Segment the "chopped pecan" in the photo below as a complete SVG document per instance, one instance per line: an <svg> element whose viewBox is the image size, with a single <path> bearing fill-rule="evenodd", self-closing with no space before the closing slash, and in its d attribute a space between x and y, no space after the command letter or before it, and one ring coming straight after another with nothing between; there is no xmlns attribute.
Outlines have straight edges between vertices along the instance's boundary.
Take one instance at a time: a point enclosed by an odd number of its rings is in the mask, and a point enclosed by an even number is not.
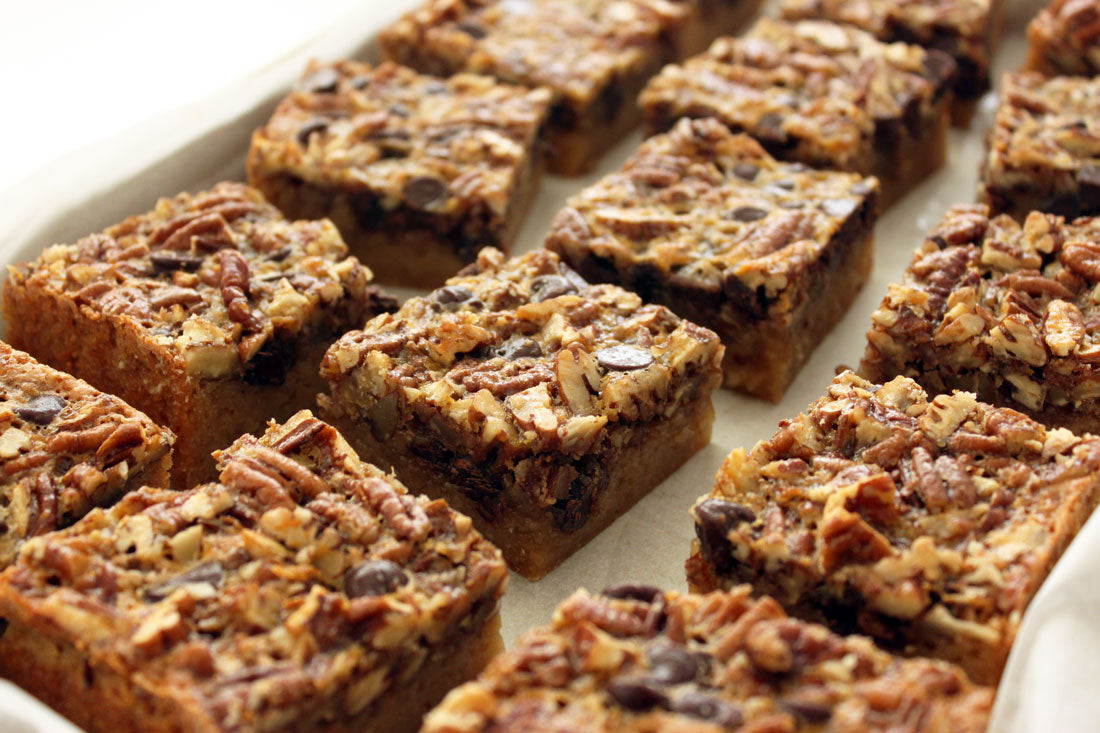
<svg viewBox="0 0 1100 733"><path fill-rule="evenodd" d="M356 482L354 490L361 493L367 499L374 510L380 513L398 536L417 543L429 534L431 524L423 509L412 495L400 493L388 482L381 479L367 479Z"/></svg>
<svg viewBox="0 0 1100 733"><path fill-rule="evenodd" d="M222 298L230 319L240 324L250 331L260 331L263 327L263 319L260 313L251 309L247 296L251 279L248 264L238 251L226 249L219 254L219 261L221 268L220 285Z"/></svg>

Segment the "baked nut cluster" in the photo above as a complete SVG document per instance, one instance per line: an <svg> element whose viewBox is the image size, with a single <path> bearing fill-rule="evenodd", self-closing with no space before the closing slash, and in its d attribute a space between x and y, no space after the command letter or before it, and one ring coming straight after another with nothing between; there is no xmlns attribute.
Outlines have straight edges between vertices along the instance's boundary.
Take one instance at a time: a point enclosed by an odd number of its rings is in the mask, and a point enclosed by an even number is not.
<svg viewBox="0 0 1100 733"><path fill-rule="evenodd" d="M270 121L253 135L248 164L249 180L291 218L332 218L355 254L363 258L382 280L432 287L473 259L481 246L510 247L536 185L541 156L538 145L549 108L550 91L503 84L487 76L460 74L443 80L389 62L376 66L343 60L333 64L311 63L290 95L282 101ZM415 256L416 267L404 260ZM393 245L386 239L404 237ZM395 248L405 248L405 259Z"/></svg>
<svg viewBox="0 0 1100 733"><path fill-rule="evenodd" d="M425 720L424 733L474 733L499 730L670 731L696 732L729 730L785 732L835 730L984 731L992 704L993 690L973 685L956 666L924 659L904 659L882 651L865 637L839 636L818 625L790 619L772 598L751 599L748 586L702 595L688 595L642 586L621 586L594 595L581 590L560 604L550 625L528 632L511 650L498 657L477 680L455 689Z"/></svg>
<svg viewBox="0 0 1100 733"><path fill-rule="evenodd" d="M681 119L671 131L645 140L623 168L575 195L555 218L546 244L589 280L616 283L717 332L726 346L724 384L777 401L815 346L846 309L869 272L873 225L877 217L879 181L856 174L811 169L801 164L776 162L752 137L732 133L715 119Z"/></svg>
<svg viewBox="0 0 1100 733"><path fill-rule="evenodd" d="M152 720L192 730L268 730L330 726L334 729L391 730L377 719L389 698L442 664L463 669L464 660L444 655L489 629L500 647L493 622L507 574L498 552L443 502L413 496L391 478L359 460L334 429L304 411L259 438L247 435L219 454L221 480L181 492L139 488L108 510L95 510L71 528L25 542L17 560L0 579L0 613L8 623L0 644L0 668L82 725L94 719L97 730L139 729ZM420 700L403 700L397 719L406 730ZM53 645L59 651L45 658L38 652Z"/></svg>
<svg viewBox="0 0 1100 733"><path fill-rule="evenodd" d="M116 397L99 392L86 383L36 362L31 357L0 342L0 491L0 570L10 564L24 540L70 525L93 508L111 503L128 490L144 485L166 487L174 436Z"/></svg>
<svg viewBox="0 0 1100 733"><path fill-rule="evenodd" d="M1022 221L1032 210L1053 213L1070 218L1100 214L1100 80L1075 77L1046 78L1036 73L1005 75L979 187L979 199L997 213L1007 213Z"/></svg>
<svg viewBox="0 0 1100 733"><path fill-rule="evenodd" d="M1091 76L1100 72L1100 7L1088 0L1052 0L1049 5L1038 13L1028 26L1029 53L1025 68L1051 76L1064 75Z"/></svg>
<svg viewBox="0 0 1100 733"><path fill-rule="evenodd" d="M362 330L350 332L332 346L320 367L332 390L327 406L337 414L343 431L364 456L384 467L393 466L406 483L432 496L443 492L450 503L473 516L487 536L501 546L512 567L539 578L572 549L573 533L586 540L630 505L617 507L618 497L648 491L710 438L710 393L719 384L722 347L715 334L613 285L589 285L550 251L538 250L507 262L498 250L484 249L475 264L426 297L411 298L395 313L378 316ZM519 525L528 521L538 524L524 543Z"/></svg>
<svg viewBox="0 0 1100 733"><path fill-rule="evenodd" d="M959 663L976 682L996 684L1026 607L1058 558L1100 500L1100 438L1047 428L1013 409L991 407L965 392L930 397L912 380L899 377L879 386L846 371L835 379L827 394L747 453L739 448L730 454L718 475L714 491L693 507L697 536L688 568L691 589L705 591L749 582L757 593L772 595L795 615L872 635L892 648Z"/></svg>
<svg viewBox="0 0 1100 733"><path fill-rule="evenodd" d="M879 383L900 374L914 378L933 394L961 388L976 393L980 399L1022 410L1049 424L1066 426L1076 431L1100 431L1100 376L1095 373L1095 355L1100 353L1096 324L1096 286L1099 281L1100 222L1082 218L1070 224L1058 216L1034 212L1022 224L1005 215L994 216L983 205L959 205L949 211L914 255L902 283L894 284L873 316L860 374Z"/></svg>

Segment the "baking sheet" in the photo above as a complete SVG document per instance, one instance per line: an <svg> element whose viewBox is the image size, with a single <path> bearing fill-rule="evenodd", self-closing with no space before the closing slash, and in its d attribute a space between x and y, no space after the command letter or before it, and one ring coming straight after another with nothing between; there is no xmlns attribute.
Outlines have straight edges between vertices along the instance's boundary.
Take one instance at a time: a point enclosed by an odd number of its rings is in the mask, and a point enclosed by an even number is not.
<svg viewBox="0 0 1100 733"><path fill-rule="evenodd" d="M996 103L993 93L983 100L970 131L951 130L947 165L886 212L876 228L875 264L870 279L846 316L818 348L778 406L722 390L715 395L716 419L712 442L644 500L543 580L533 584L513 574L503 608L503 633L507 644L531 626L547 622L556 604L579 586L595 590L625 581L685 590L683 565L694 529L687 511L698 496L709 491L715 474L728 451L771 436L779 420L792 416L823 393L838 365L857 365L870 315L891 282L901 275L913 250L950 204L973 200L984 134ZM209 99L139 125L115 139L55 162L3 196L6 205L0 212L0 254L6 262L32 257L47 244L72 240L149 208L157 197L200 188L225 178L243 180L243 161L251 131L263 122L308 58L373 57L372 32L415 2L404 0L362 8L255 73L213 89ZM1091 609L1100 608L1100 584L1092 582L1100 564L1100 520L1093 518L1030 609L999 694L993 730L1091 730L1100 716L1100 703L1093 691L1100 683L1100 635L1091 622ZM520 235L519 252L540 246L553 216L573 192L620 166L641 138L634 134L607 154L597 172L582 179L546 178ZM10 685L0 685L0 731L74 731L49 711ZM1042 3L1035 0L1010 1L1005 37L997 51L997 72L1017 67L1023 57L1025 24Z"/></svg>

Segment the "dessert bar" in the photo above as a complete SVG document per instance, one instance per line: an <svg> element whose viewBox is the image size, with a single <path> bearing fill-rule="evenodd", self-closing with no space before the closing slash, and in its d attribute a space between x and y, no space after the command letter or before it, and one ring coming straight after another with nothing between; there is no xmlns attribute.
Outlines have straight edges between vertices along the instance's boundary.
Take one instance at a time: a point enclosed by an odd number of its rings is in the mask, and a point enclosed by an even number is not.
<svg viewBox="0 0 1100 733"><path fill-rule="evenodd" d="M757 11L761 0L688 0L684 2L666 2L662 0L523 0L429 0L381 34L380 42L387 57L424 72L446 76L462 71L488 74L509 82L548 88L554 96L548 125L549 167L555 174L574 175L590 170L601 155L641 121L635 99L645 83L662 65L702 50L718 34L735 31Z"/></svg>
<svg viewBox="0 0 1100 733"><path fill-rule="evenodd" d="M1024 411L1046 424L1067 427L1075 431L1100 432L1100 377L1095 366L1100 358L1097 306L1093 299L1100 276L1100 220L1080 219L1070 225L1059 216L1031 213L1022 225L1006 215L994 216L982 205L962 205L952 208L914 255L902 283L893 285L873 316L860 373L878 383L899 375L912 377L933 394L960 388L977 393L980 400Z"/></svg>
<svg viewBox="0 0 1100 733"><path fill-rule="evenodd" d="M269 418L284 419L296 410L313 404L323 385L317 373L319 361L336 336L397 304L370 284L371 273L348 254L336 228L328 221L286 221L258 192L240 184L222 183L203 193L159 200L154 210L67 245L49 246L37 260L10 267L2 296L9 343L48 364L87 380L96 388L117 395L177 434L172 473L173 488L186 488L216 475L209 453L245 432L260 429Z"/></svg>
<svg viewBox="0 0 1100 733"><path fill-rule="evenodd" d="M1100 215L1100 79L1077 77L1056 77L1049 80L1036 72L1004 75L997 114L988 136L988 148L981 172L978 198L996 213L1007 213L1022 221L1034 210L1070 217Z"/></svg>
<svg viewBox="0 0 1100 733"><path fill-rule="evenodd" d="M442 498L473 518L479 529L502 550L510 568L533 580L540 578L603 529L709 442L714 413L710 396L721 380L722 347L715 333L680 318L661 305L644 305L638 296L611 285L589 285L548 250L538 250L507 262L498 250L486 248L474 264L426 297L410 298L395 314L384 314L334 343L321 365L332 394L322 400L359 454L396 474L414 490Z"/></svg>
<svg viewBox="0 0 1100 733"><path fill-rule="evenodd" d="M360 461L334 429L302 411L281 427L273 424L261 439L246 435L220 454L221 480L180 492L143 488L130 493L111 509L93 511L73 527L27 541L14 564L0 578L0 615L6 620L0 642L0 672L91 732L148 731L414 731L422 714L455 685L475 676L500 648L498 603L507 575L498 551L471 529L470 519L450 510L444 502L413 496L381 471Z"/></svg>
<svg viewBox="0 0 1100 733"><path fill-rule="evenodd" d="M70 525L93 508L111 504L128 491L143 485L167 487L174 436L116 397L99 392L85 382L41 364L0 341L0 501L0 570L9 565L25 539Z"/></svg>
<svg viewBox="0 0 1100 733"><path fill-rule="evenodd" d="M824 19L853 25L871 33L883 41L913 43L950 54L959 68L953 84L954 97L952 115L955 123L964 126L968 125L978 100L990 87L990 71L994 49L1002 29L1007 3L1003 0L933 0L916 2L909 0L783 0L780 12L787 19Z"/></svg>
<svg viewBox="0 0 1100 733"><path fill-rule="evenodd" d="M579 590L559 606L550 625L529 632L509 651L496 658L477 680L457 688L426 718L423 733L514 733L540 731L713 733L720 731L787 733L818 731L885 731L982 733L987 728L994 691L971 683L957 666L927 659L904 659L877 648L867 637L838 635L823 627L787 617L780 605L770 598L752 599L746 586L704 595L680 594L643 586L620 586L595 595Z"/></svg>
<svg viewBox="0 0 1100 733"><path fill-rule="evenodd" d="M589 281L615 283L638 293L646 301L664 304L683 317L717 332L725 346L724 385L777 402L813 349L843 315L869 275L872 258L873 229L877 214L879 181L856 174L811 169L799 163L777 163L752 137L732 133L715 119L681 119L671 132L648 138L622 168L571 198L555 219L546 244Z"/></svg>
<svg viewBox="0 0 1100 733"><path fill-rule="evenodd" d="M1093 76L1100 72L1100 8L1094 0L1053 0L1049 5L1038 13L1028 26L1029 50L1025 68L1052 76L1063 75Z"/></svg>
<svg viewBox="0 0 1100 733"><path fill-rule="evenodd" d="M389 62L376 67L357 62L345 61L332 64L311 63L290 95L281 102L270 121L253 135L247 166L249 181L290 218L310 219L331 218L353 253L369 266L380 281L425 288L435 287L474 259L482 245L509 249L535 192L542 165L540 138L549 110L550 92L500 83L490 77L464 74L441 80Z"/></svg>
<svg viewBox="0 0 1100 733"><path fill-rule="evenodd" d="M745 36L719 38L707 51L679 65L668 65L649 83L639 99L644 111L648 135L667 130L681 117L715 117L735 131L751 134L775 157L822 168L879 176L883 184L884 205L891 203L944 162L948 121L949 84L955 65L947 55L913 45L884 43L853 27L818 21L787 23L762 18Z"/></svg>
<svg viewBox="0 0 1100 733"><path fill-rule="evenodd" d="M975 682L997 683L1026 607L1100 498L1100 438L1045 427L1013 409L991 407L965 391L930 398L914 381L901 377L879 386L846 371L837 377L825 395L750 451L732 451L718 474L714 491L693 507L697 535L688 564L689 586L699 592L749 582L756 593L774 596L793 615L825 622L843 633L858 630L903 653L939 657L962 666Z"/></svg>

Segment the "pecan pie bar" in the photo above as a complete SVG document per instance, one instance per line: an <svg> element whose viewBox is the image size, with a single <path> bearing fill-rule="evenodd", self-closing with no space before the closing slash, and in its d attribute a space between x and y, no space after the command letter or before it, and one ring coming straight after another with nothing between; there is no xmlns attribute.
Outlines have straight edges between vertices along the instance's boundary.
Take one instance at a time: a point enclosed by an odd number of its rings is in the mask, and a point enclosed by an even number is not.
<svg viewBox="0 0 1100 733"><path fill-rule="evenodd" d="M907 42L944 52L952 56L958 68L952 87L954 94L952 116L955 123L964 126L968 124L978 100L990 87L990 71L993 52L1003 27L1006 4L1005 0L783 0L780 12L787 19L822 19L854 25L887 42Z"/></svg>
<svg viewBox="0 0 1100 733"><path fill-rule="evenodd" d="M0 672L90 731L380 731L413 731L421 715L455 685L473 677L501 649L498 608L507 573L498 551L472 529L470 520L440 502L414 496L379 470L360 461L334 429L303 411L258 439L248 435L220 454L221 480L178 493L146 487L130 493L110 510L95 510L71 528L25 542L14 564L0 578Z"/></svg>
<svg viewBox="0 0 1100 733"><path fill-rule="evenodd" d="M948 84L955 66L947 55L913 45L884 43L855 28L819 21L788 23L762 19L745 36L720 38L705 52L679 65L668 65L648 85L640 97L649 135L667 130L681 117L715 117L732 129L753 136L775 157L816 167L880 176L885 204L891 203L943 163L946 147Z"/></svg>
<svg viewBox="0 0 1100 733"><path fill-rule="evenodd" d="M538 142L549 110L550 92L499 83L490 77L464 74L441 80L389 62L376 67L347 60L333 64L311 63L293 92L281 102L270 121L253 135L248 161L249 180L289 217L307 219L331 218L354 254L362 259L381 281L426 288L437 286L475 258L482 245L509 249L536 189L542 160Z"/></svg>
<svg viewBox="0 0 1100 733"><path fill-rule="evenodd" d="M978 198L994 211L1007 213L1022 221L1032 211L1055 213L1071 218L1100 214L1100 79L1077 77L1057 77L1049 80L1037 73L1006 74L994 123L988 137L988 150L983 164Z"/></svg>
<svg viewBox="0 0 1100 733"><path fill-rule="evenodd" d="M931 398L913 381L901 376L879 387L847 371L835 379L827 394L746 454L741 448L731 453L719 473L713 493L693 507L697 536L688 565L689 585L698 592L749 582L757 593L772 595L794 615L825 621L840 631L859 630L904 653L939 657L961 665L975 681L992 684L998 680L1027 604L1100 499L1100 438L1045 427L1013 409L991 407L965 391Z"/></svg>
<svg viewBox="0 0 1100 733"><path fill-rule="evenodd" d="M789 618L772 598L752 599L748 586L702 595L682 594L641 586L623 586L595 595L580 590L559 606L550 625L530 631L509 651L496 658L478 679L454 690L426 718L422 733L459 733L540 731L713 733L724 729L758 733L906 731L913 733L980 733L986 729L994 691L971 683L959 667L928 659L906 659L887 653L862 636L840 636L819 625Z"/></svg>
<svg viewBox="0 0 1100 733"><path fill-rule="evenodd" d="M1018 409L1045 423L1078 431L1100 432L1100 315L1096 303L1100 273L1100 219L1080 219L1071 224L1054 215L1032 213L1022 225L1005 215L993 217L983 205L962 205L952 208L913 257L902 283L894 285L873 316L860 374L879 383L898 375L910 376L934 394L962 388L976 393L981 400Z"/></svg>
<svg viewBox="0 0 1100 733"><path fill-rule="evenodd" d="M360 455L396 473L411 489L441 498L472 517L481 531L502 550L510 568L533 580L540 578L603 529L708 443L714 414L710 396L721 380L722 347L715 333L679 318L662 305L644 305L638 296L611 285L589 285L548 250L539 250L506 262L498 250L486 248L475 264L429 295L408 300L397 313L382 315L333 344L322 364L322 375L329 380L332 398L321 398Z"/></svg>
<svg viewBox="0 0 1100 733"><path fill-rule="evenodd" d="M1028 25L1029 54L1024 68L1052 76L1063 75L1091 76L1100 73L1100 6L1093 0L1053 0L1048 7L1042 10Z"/></svg>
<svg viewBox="0 0 1100 733"><path fill-rule="evenodd" d="M313 402L323 385L316 371L321 358L336 336L397 304L370 284L371 273L348 254L336 228L328 221L286 221L258 192L240 184L223 183L206 192L159 200L154 210L67 245L51 246L37 260L11 267L2 295L9 342L45 362L89 381L94 387L122 398L177 434L171 482L175 488L187 488L216 475L209 454L245 432L260 429L269 418L283 419Z"/></svg>
<svg viewBox="0 0 1100 733"><path fill-rule="evenodd" d="M70 525L95 507L111 504L127 491L145 485L167 487L174 436L116 397L99 392L85 382L41 364L0 341L0 473L4 477L0 487L0 570L10 564L24 539Z"/></svg>
<svg viewBox="0 0 1100 733"><path fill-rule="evenodd" d="M645 82L665 64L702 50L717 35L737 29L757 11L761 0L687 0L679 3L656 0L430 0L381 34L381 43L388 57L424 72L445 76L462 71L489 74L505 81L548 88L554 96L548 125L549 167L555 174L574 175L590 170L601 155L642 119L634 101Z"/></svg>
<svg viewBox="0 0 1100 733"><path fill-rule="evenodd" d="M724 385L777 402L815 346L843 315L870 273L879 184L874 178L777 162L755 141L709 119L681 119L671 132L647 139L623 168L573 197L556 217L546 244L588 280L618 284L638 293L645 301L664 304L681 316L716 331L725 345Z"/></svg>

